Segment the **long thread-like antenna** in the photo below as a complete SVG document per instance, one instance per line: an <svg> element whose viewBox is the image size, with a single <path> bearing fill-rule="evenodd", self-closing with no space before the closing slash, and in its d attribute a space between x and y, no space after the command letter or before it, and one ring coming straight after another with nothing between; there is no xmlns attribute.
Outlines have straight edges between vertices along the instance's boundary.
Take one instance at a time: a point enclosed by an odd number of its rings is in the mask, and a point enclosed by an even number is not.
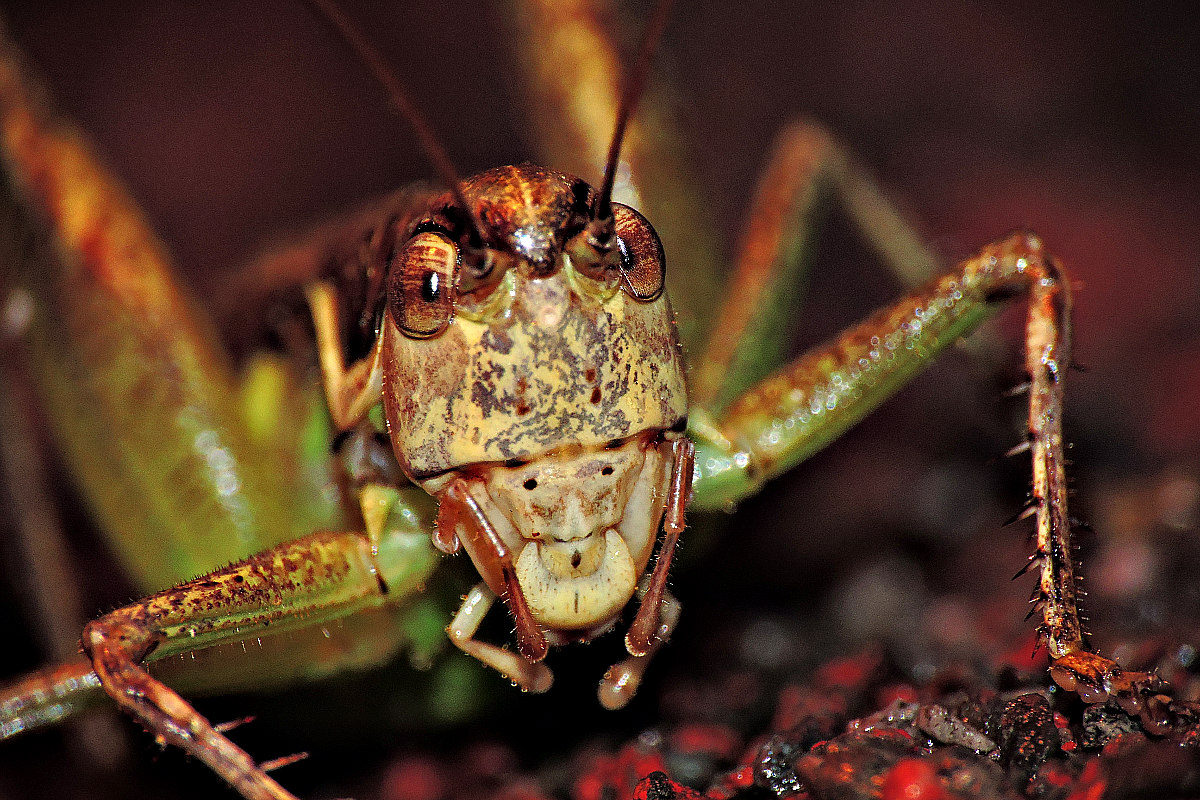
<svg viewBox="0 0 1200 800"><path fill-rule="evenodd" d="M448 185L457 204L462 207L471 225L474 242L481 246L486 243L482 233L482 228L463 192L461 179L425 116L421 113L399 80L379 53L331 0L306 0L309 4L335 28L384 89L396 110L410 123L426 155L444 183Z"/></svg>
<svg viewBox="0 0 1200 800"><path fill-rule="evenodd" d="M602 187L595 206L595 218L601 222L611 217L611 197L621 148L628 123L645 87L652 57L664 30L674 0L660 0L643 34L635 60L635 65L625 86L619 106L615 131L609 149Z"/></svg>

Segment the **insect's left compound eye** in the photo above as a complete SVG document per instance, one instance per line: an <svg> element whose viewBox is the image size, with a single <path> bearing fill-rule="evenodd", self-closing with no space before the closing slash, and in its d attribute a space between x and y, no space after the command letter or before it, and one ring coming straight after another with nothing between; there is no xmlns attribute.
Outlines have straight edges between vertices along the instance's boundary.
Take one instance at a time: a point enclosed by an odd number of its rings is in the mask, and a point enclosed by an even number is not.
<svg viewBox="0 0 1200 800"><path fill-rule="evenodd" d="M399 253L390 270L387 297L389 312L404 334L412 338L427 338L439 335L449 322L453 311L453 288L458 260L457 248L446 236L435 232L422 232L411 238Z"/></svg>
<svg viewBox="0 0 1200 800"><path fill-rule="evenodd" d="M660 241L652 226L640 213L623 204L613 203L612 208L618 245L621 258L622 288L636 300L648 302L657 298L663 291L665 278L665 255Z"/></svg>

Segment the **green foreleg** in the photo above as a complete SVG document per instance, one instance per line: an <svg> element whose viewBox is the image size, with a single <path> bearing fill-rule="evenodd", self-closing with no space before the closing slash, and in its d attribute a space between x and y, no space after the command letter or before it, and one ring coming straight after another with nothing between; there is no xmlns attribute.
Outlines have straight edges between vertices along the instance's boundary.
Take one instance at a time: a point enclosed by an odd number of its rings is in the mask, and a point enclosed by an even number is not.
<svg viewBox="0 0 1200 800"><path fill-rule="evenodd" d="M720 417L700 413L691 427L697 443L695 502L699 507L722 507L754 493L762 483L813 455L890 396L942 351L996 310L1001 300L1029 289L1034 266L1041 271L1046 264L1037 238L1016 234L984 249L979 255L960 264L956 270L929 283L889 307L879 311L826 344L816 347L741 394Z"/></svg>
<svg viewBox="0 0 1200 800"><path fill-rule="evenodd" d="M1140 718L1149 731L1162 728L1171 700L1161 693L1166 685L1153 674L1125 672L1110 659L1090 651L1084 639L1078 614L1062 429L1063 383L1069 362L1070 292L1067 277L1033 234L1017 233L990 245L946 275L874 315L827 344L809 352L739 396L721 417L695 416L691 432L697 443L695 501L699 507L724 507L754 492L760 484L814 454L887 398L949 345L979 324L1004 301L1021 294L1029 299L1025 354L1029 401L1028 445L1033 467L1031 514L1036 514L1036 549L1029 562L1041 572L1034 599L1042 613L1041 633L1051 654L1051 676L1061 686L1091 703L1114 699Z"/></svg>
<svg viewBox="0 0 1200 800"><path fill-rule="evenodd" d="M760 484L814 454L896 391L936 355L987 317L1002 301L1017 295L1030 296L1025 365L1030 377L1029 433L1034 473L1033 495L1038 519L1038 548L1035 556L1042 568L1040 594L1051 653L1057 657L1083 647L1076 604L1061 427L1062 373L1068 364L1070 299L1068 285L1057 264L1044 253L1040 240L1030 234L1016 234L988 246L955 270L874 315L827 344L809 352L741 395L715 424L702 421L693 430L697 443L696 503L702 507L725 506L755 491Z"/></svg>
<svg viewBox="0 0 1200 800"><path fill-rule="evenodd" d="M292 798L264 770L167 686L149 675L143 663L212 644L320 623L400 599L420 586L437 559L425 534L398 534L379 541L364 533L317 533L272 549L109 614L85 627L82 643L106 692L124 709L141 719L157 736L184 749L214 770L247 798Z"/></svg>

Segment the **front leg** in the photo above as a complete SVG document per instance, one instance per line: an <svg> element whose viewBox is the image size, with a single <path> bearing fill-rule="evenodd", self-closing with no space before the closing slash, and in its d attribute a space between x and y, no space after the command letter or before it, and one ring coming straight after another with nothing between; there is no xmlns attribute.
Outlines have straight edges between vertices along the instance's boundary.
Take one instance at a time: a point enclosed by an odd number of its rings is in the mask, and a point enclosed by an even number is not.
<svg viewBox="0 0 1200 800"><path fill-rule="evenodd" d="M437 560L426 536L417 534L395 536L390 532L383 539L360 533L317 533L280 546L108 614L84 628L83 647L104 689L122 708L138 718L158 739L178 746L210 767L245 797L254 800L280 800L293 797L268 775L266 771L170 688L147 673L144 663L217 643L313 625L402 599L423 583Z"/></svg>
<svg viewBox="0 0 1200 800"><path fill-rule="evenodd" d="M1030 563L1041 570L1035 599L1044 620L1039 627L1054 661L1051 675L1059 684L1093 702L1112 698L1137 711L1161 716L1164 703L1153 696L1162 683L1147 674L1122 672L1112 661L1090 652L1083 637L1077 606L1062 432L1063 380L1069 361L1070 290L1068 280L1034 234L1019 233L997 242L889 308L880 311L827 344L809 352L746 390L736 383L744 375L731 369L726 380L735 384L709 392L715 403L692 416L692 432L697 441L697 504L722 508L756 491L761 484L817 452L896 391L944 349L970 331L1013 296L1029 298L1025 365L1029 380L1028 448L1033 460L1033 499L1028 512L1037 516L1037 546ZM777 275L767 267L738 274L740 280L766 295L765 305L780 314L771 291L778 289ZM785 239L776 231L759 261L784 268L788 260L771 249ZM742 331L752 329L756 315L743 311ZM738 343L716 347L717 353L740 353ZM740 392L726 408L721 405L723 392ZM773 224L782 225L787 215L780 213Z"/></svg>

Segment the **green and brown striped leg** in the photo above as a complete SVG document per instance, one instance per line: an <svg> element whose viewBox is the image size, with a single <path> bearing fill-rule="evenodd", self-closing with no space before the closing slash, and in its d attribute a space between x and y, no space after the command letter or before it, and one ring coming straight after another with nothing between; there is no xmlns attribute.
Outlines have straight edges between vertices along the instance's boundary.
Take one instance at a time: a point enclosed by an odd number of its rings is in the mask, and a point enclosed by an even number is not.
<svg viewBox="0 0 1200 800"><path fill-rule="evenodd" d="M253 800L281 800L292 797L253 760L169 687L149 675L144 663L217 643L316 625L404 598L420 586L437 560L425 533L387 533L381 538L362 533L344 533L319 533L282 545L117 610L89 624L83 632L83 647L105 691L125 710L138 718L159 740L179 746L210 767L246 798Z"/></svg>
<svg viewBox="0 0 1200 800"><path fill-rule="evenodd" d="M1054 660L1051 672L1056 682L1092 703L1114 698L1140 713L1161 716L1166 706L1154 696L1162 685L1154 676L1122 672L1112 661L1088 651L1079 622L1067 498L1062 429L1063 377L1069 362L1070 288L1059 264L1045 252L1038 236L1019 232L987 246L949 272L790 363L736 398L722 414L706 418L702 413L691 429L697 442L695 502L700 507L724 507L754 492L761 484L815 453L872 410L960 337L969 332L1007 300L1023 295L1029 299L1025 365L1029 378L1028 441L1033 463L1033 500L1029 512L1037 516L1037 546L1030 563L1041 568L1037 599L1044 619L1039 629Z"/></svg>

